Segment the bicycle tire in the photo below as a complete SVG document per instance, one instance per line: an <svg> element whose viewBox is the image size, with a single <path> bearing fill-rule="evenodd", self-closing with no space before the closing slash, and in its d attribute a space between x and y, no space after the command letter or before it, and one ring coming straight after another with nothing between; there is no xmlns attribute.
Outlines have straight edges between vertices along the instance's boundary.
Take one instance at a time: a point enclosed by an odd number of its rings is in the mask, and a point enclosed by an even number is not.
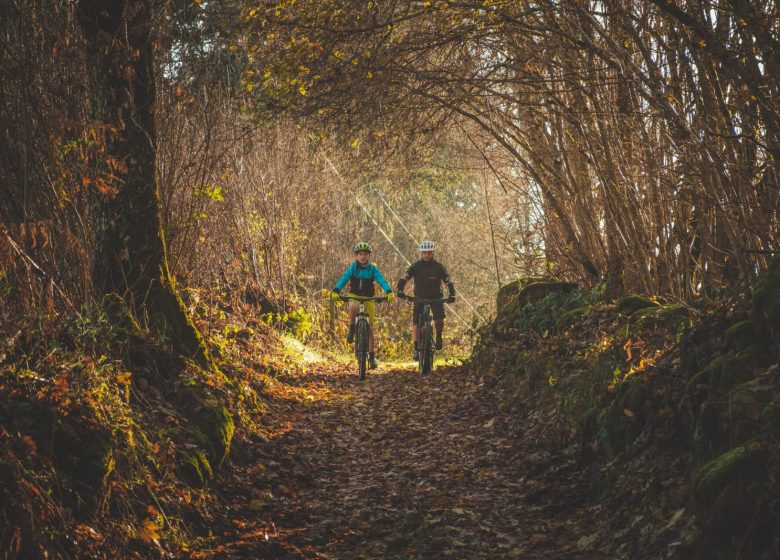
<svg viewBox="0 0 780 560"><path fill-rule="evenodd" d="M420 375L421 374L429 373L432 368L433 359L432 325L430 319L425 319L420 323L422 326L420 335L418 367Z"/></svg>
<svg viewBox="0 0 780 560"><path fill-rule="evenodd" d="M361 320L357 322L356 332L356 354L358 365L359 379L364 380L366 376L368 355L369 333L369 326L367 320Z"/></svg>

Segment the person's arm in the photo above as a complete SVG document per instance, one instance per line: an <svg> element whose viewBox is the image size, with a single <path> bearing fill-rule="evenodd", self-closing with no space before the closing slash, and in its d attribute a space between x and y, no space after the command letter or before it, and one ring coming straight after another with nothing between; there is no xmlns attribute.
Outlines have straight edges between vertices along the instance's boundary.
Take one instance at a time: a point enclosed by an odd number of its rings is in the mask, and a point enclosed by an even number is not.
<svg viewBox="0 0 780 560"><path fill-rule="evenodd" d="M346 284L349 280L353 274L354 267L355 267L354 261L345 271L339 279L336 284L333 290L335 292L339 292Z"/></svg>
<svg viewBox="0 0 780 560"><path fill-rule="evenodd" d="M448 292L448 296L447 301L451 303L455 301L455 291L454 284L445 266L441 265L442 282L446 285Z"/></svg>
<svg viewBox="0 0 780 560"><path fill-rule="evenodd" d="M404 296L404 290L406 282L414 275L414 266L412 263L407 270L405 276L399 279L397 286L397 293L399 297Z"/></svg>
<svg viewBox="0 0 780 560"><path fill-rule="evenodd" d="M387 293L392 293L392 288L376 265L373 265L374 280L379 283L383 290Z"/></svg>

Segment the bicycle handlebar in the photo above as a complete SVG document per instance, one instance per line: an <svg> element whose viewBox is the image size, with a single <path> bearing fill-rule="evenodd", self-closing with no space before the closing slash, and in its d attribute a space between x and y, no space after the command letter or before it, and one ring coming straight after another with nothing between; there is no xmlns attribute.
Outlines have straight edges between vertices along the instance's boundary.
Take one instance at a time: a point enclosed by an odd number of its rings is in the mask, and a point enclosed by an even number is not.
<svg viewBox="0 0 780 560"><path fill-rule="evenodd" d="M448 302L448 298L443 297L430 299L431 298L421 298L416 296L398 295L399 299L405 300L411 303L443 303Z"/></svg>
<svg viewBox="0 0 780 560"><path fill-rule="evenodd" d="M387 295L381 296L374 296L370 297L362 296L349 296L339 295L339 299L343 301L369 301L380 302L387 301Z"/></svg>

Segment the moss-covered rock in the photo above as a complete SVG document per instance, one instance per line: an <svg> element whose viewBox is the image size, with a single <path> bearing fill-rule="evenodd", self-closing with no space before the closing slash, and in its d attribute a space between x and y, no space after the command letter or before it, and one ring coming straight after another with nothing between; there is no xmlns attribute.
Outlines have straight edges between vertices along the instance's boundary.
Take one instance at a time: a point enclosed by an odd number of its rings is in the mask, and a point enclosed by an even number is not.
<svg viewBox="0 0 780 560"><path fill-rule="evenodd" d="M780 394L777 394L764 408L761 414L761 418L771 436L774 442L780 440Z"/></svg>
<svg viewBox="0 0 780 560"><path fill-rule="evenodd" d="M747 381L752 377L755 364L755 355L752 349L735 352L729 352L716 357L704 368L695 374L687 383L685 394L687 399L703 390L710 394L717 392L722 394L740 383Z"/></svg>
<svg viewBox="0 0 780 560"><path fill-rule="evenodd" d="M193 433L202 433L205 437L204 447L211 461L212 468L218 468L227 457L229 453L235 428L233 417L222 402L201 390L190 388L181 392L178 396L181 402L181 408L191 424L188 429Z"/></svg>
<svg viewBox="0 0 780 560"><path fill-rule="evenodd" d="M753 291L753 316L757 332L766 334L776 354L780 354L780 255L776 255L770 262L767 273L757 281Z"/></svg>
<svg viewBox="0 0 780 560"><path fill-rule="evenodd" d="M754 343L756 334L753 325L751 321L746 320L733 324L726 332L726 345L728 349L739 351L747 348Z"/></svg>
<svg viewBox="0 0 780 560"><path fill-rule="evenodd" d="M692 491L694 508L704 525L723 530L734 530L740 528L740 524L750 523L750 515L745 516L744 512L755 512L757 503L761 495L761 488L765 481L768 454L766 445L760 442L751 443L734 448L705 464L696 471L692 485Z"/></svg>
<svg viewBox="0 0 780 560"><path fill-rule="evenodd" d="M660 327L672 332L678 332L683 327L690 325L690 312L684 305L676 304L655 305L641 308L630 314L629 319L635 329L644 329L650 327Z"/></svg>
<svg viewBox="0 0 780 560"><path fill-rule="evenodd" d="M632 315L641 309L652 308L658 308L659 304L646 296L637 294L632 294L623 297L618 300L617 307L618 311L623 315L628 316Z"/></svg>
<svg viewBox="0 0 780 560"><path fill-rule="evenodd" d="M606 445L607 455L614 455L624 450L628 445L632 443L641 432L645 422L645 407L650 394L649 385L646 378L637 373L626 378L620 385L614 400L604 413L602 427L605 437L602 438Z"/></svg>
<svg viewBox="0 0 780 560"><path fill-rule="evenodd" d="M506 317L514 315L528 304L536 302L553 293L567 293L577 289L577 284L569 282L560 282L540 281L528 283L500 309L500 315Z"/></svg>
<svg viewBox="0 0 780 560"><path fill-rule="evenodd" d="M203 449L195 448L188 452L180 454L179 461L179 471L180 477L194 487L200 488L206 486L213 477L213 470L207 454Z"/></svg>
<svg viewBox="0 0 780 560"><path fill-rule="evenodd" d="M731 442L738 443L750 438L760 431L762 423L762 414L765 408L778 393L778 387L774 385L765 383L764 379L760 377L739 385L729 392L728 404L724 417L723 428Z"/></svg>
<svg viewBox="0 0 780 560"><path fill-rule="evenodd" d="M587 314L591 307L586 306L582 306L570 310L561 315L559 321L559 327L565 328L574 324L581 319Z"/></svg>
<svg viewBox="0 0 780 560"><path fill-rule="evenodd" d="M498 290L496 302L496 309L500 312L512 298L516 296L522 286L523 279L518 279L504 285Z"/></svg>
<svg viewBox="0 0 780 560"><path fill-rule="evenodd" d="M107 488L108 479L115 467L115 452L113 438L106 430L95 427L77 416L60 418L55 421L52 437L53 445L52 456L58 467L75 481L74 491L89 503L102 495Z"/></svg>

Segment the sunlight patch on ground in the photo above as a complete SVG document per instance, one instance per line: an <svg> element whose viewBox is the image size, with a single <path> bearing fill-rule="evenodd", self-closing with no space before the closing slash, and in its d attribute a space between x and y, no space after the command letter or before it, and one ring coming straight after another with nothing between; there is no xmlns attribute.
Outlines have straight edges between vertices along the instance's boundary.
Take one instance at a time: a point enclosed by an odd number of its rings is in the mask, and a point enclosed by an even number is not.
<svg viewBox="0 0 780 560"><path fill-rule="evenodd" d="M284 335L282 338L285 349L288 355L301 365L307 365L322 363L324 360L323 356L315 350L307 346L297 339L288 335Z"/></svg>

